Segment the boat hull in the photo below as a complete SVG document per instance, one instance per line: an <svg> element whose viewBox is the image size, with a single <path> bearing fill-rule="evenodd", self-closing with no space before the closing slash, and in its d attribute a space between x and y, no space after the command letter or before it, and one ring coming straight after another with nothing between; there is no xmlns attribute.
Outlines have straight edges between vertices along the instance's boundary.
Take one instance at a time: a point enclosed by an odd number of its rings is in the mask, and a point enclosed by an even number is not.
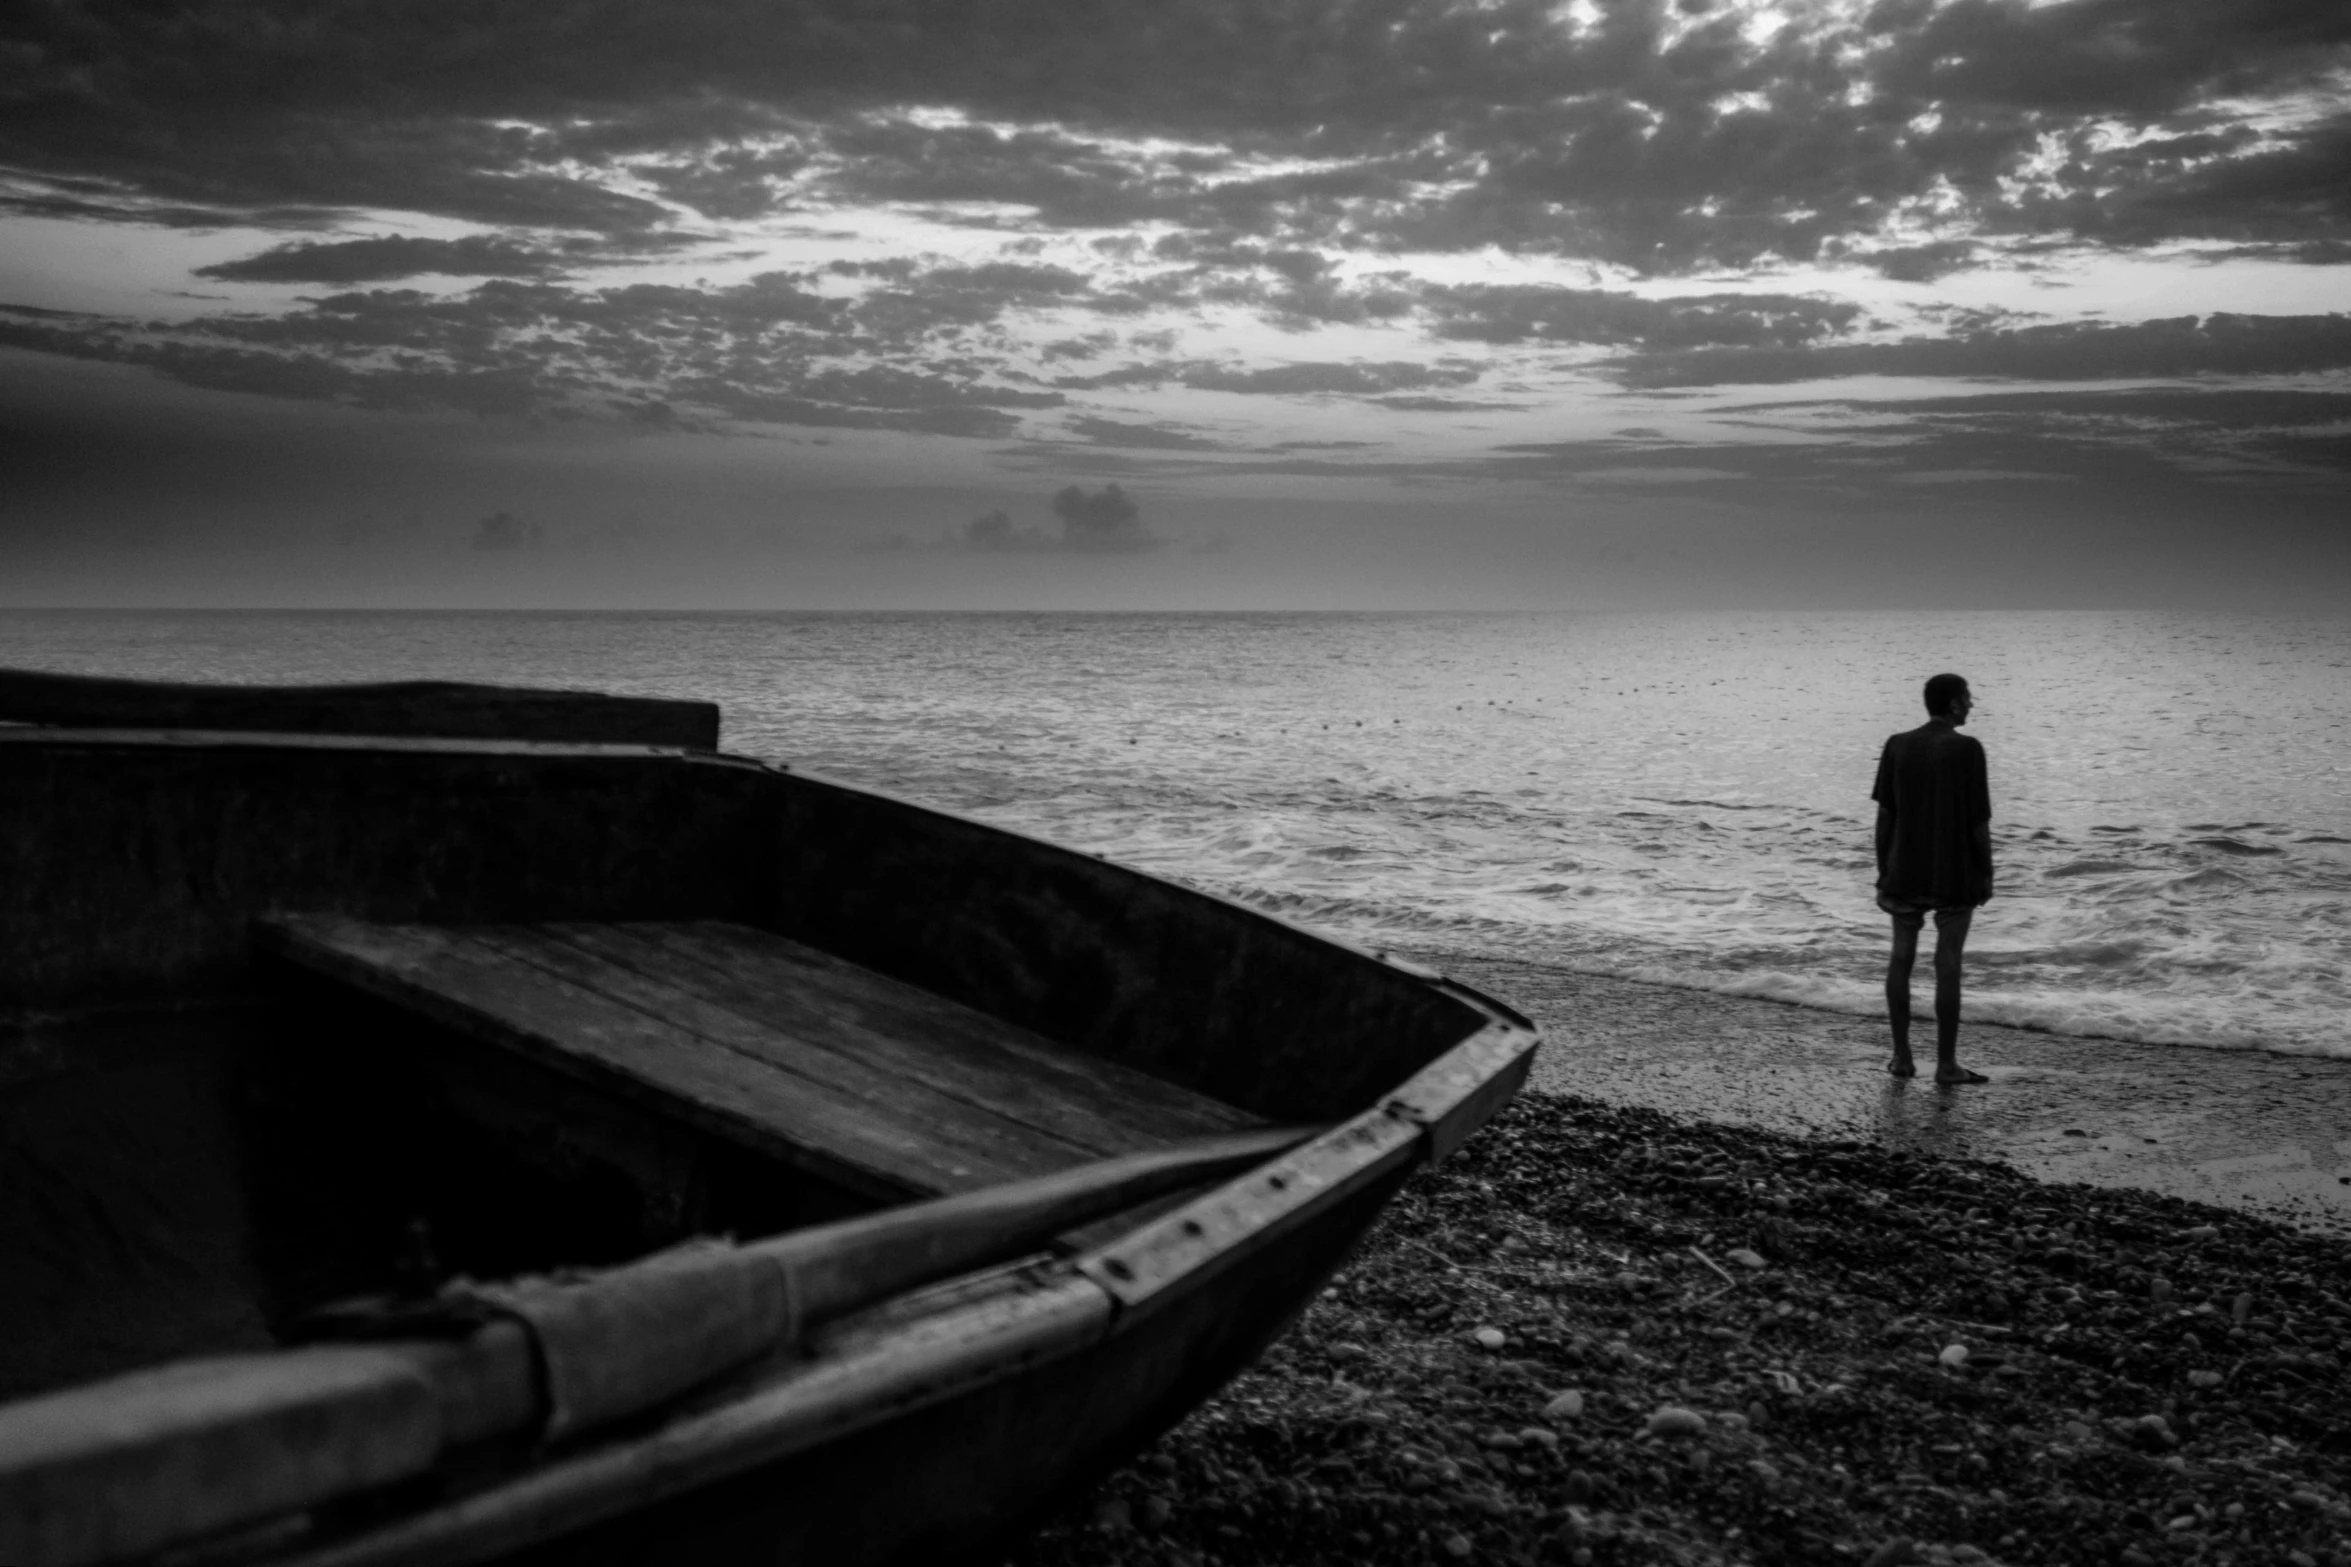
<svg viewBox="0 0 2351 1567"><path fill-rule="evenodd" d="M105 1099L106 1055L202 1076L222 1168L291 1147L269 1201L300 1218L275 1248L323 1279L304 1249L338 1229L391 1238L417 1190L431 1186L452 1234L469 1221L468 1180L496 1188L500 1217L461 1266L547 1266L529 1247L566 1232L565 1255L603 1266L714 1228L757 1234L864 1210L876 1201L737 1139L690 1104L606 1092L602 1081L332 989L276 960L256 932L278 916L316 915L485 929L500 922L722 921L813 949L1071 1051L1207 1096L1261 1122L1328 1126L1315 1140L1177 1204L1154 1204L1016 1266L873 1308L660 1411L562 1446L482 1453L397 1491L328 1504L231 1554L303 1567L475 1562L871 1564L979 1559L1198 1407L1296 1319L1416 1167L1444 1156L1520 1086L1538 1040L1524 1020L1471 991L1230 902L942 811L742 759L653 748L278 735L0 732L0 1094ZM217 1187L223 1300L248 1286L262 1232L228 1182ZM260 1281L231 1348L282 1336L307 1301L282 1280ZM394 1262L375 1254L336 1279L394 1278ZM129 1354L132 1366L205 1347L152 1345ZM228 1123L258 1104L266 1136ZM349 1191L369 1223L344 1223Z"/></svg>
<svg viewBox="0 0 2351 1567"><path fill-rule="evenodd" d="M687 1485L621 1461L598 1467L591 1502L585 1488L505 1502L493 1497L292 1560L302 1567L405 1567L485 1561L588 1567L777 1567L787 1563L853 1567L991 1560L1051 1509L1127 1460L1244 1370L1293 1320L1352 1251L1409 1170L1400 1164L1353 1192L1311 1224L1241 1261L1217 1282L1155 1312L1148 1322L1021 1365L1003 1364L986 1380L707 1482ZM747 1427L738 1435L742 1448L756 1448L758 1435Z"/></svg>

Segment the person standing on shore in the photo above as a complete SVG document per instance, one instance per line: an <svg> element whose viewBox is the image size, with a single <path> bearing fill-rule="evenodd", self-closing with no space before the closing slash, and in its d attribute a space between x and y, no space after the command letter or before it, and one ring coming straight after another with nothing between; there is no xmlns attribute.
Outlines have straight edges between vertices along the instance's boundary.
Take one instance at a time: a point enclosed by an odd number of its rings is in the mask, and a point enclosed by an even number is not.
<svg viewBox="0 0 2351 1567"><path fill-rule="evenodd" d="M1877 904L1893 921L1893 944L1885 983L1893 1046L1890 1074L1901 1079L1917 1075L1909 1038L1911 1015L1910 980L1925 919L1933 916L1937 935L1934 957L1938 1084L1951 1085L1989 1081L1957 1064L1963 952L1974 910L1993 896L1988 779L1984 749L1977 740L1957 733L1972 709L1972 694L1964 677L1948 673L1933 675L1923 687L1928 723L1888 738L1882 751L1872 795L1876 803Z"/></svg>

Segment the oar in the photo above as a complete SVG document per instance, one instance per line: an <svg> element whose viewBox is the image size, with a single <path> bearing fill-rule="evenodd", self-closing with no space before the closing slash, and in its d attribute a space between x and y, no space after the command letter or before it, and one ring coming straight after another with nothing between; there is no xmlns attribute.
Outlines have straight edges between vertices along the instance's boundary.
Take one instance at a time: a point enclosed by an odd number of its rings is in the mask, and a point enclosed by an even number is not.
<svg viewBox="0 0 2351 1567"><path fill-rule="evenodd" d="M789 1343L810 1324L944 1278L1033 1251L1064 1231L1160 1195L1258 1164L1314 1134L1308 1129L1263 1129L1195 1141L742 1245L702 1242L576 1281L532 1280L455 1292L492 1318L462 1340L345 1344L184 1362L0 1408L0 1563L10 1567L94 1567L423 1474L450 1448L497 1437L568 1437L644 1410Z"/></svg>

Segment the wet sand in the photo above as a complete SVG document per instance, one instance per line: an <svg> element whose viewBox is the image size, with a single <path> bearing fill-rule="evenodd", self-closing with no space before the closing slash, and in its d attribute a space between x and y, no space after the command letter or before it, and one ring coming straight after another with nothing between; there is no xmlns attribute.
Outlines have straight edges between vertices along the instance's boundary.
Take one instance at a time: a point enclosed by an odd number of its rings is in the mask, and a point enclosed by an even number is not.
<svg viewBox="0 0 2351 1567"><path fill-rule="evenodd" d="M2135 1187L2264 1214L2308 1229L2351 1234L2351 1061L2090 1039L1969 1023L1962 1031L1959 1058L1992 1082L1947 1090L1922 1079L1902 1083L1885 1073L1891 1043L1882 1020L1609 977L1507 959L1415 951L1405 954L1520 1007L1547 1033L1531 1086L1685 1117L1820 1137L1870 1141L1921 1152L2000 1160L2042 1180ZM1932 1068L1932 1021L1914 1032L1922 1064Z"/></svg>

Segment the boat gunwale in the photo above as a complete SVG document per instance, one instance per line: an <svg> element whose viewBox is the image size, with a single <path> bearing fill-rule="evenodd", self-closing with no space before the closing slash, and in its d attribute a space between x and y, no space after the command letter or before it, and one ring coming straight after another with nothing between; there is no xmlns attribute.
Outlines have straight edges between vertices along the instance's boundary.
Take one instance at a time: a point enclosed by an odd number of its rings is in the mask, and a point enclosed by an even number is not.
<svg viewBox="0 0 2351 1567"><path fill-rule="evenodd" d="M702 699L428 678L385 681L313 683L198 681L0 666L0 717L9 722L61 727L226 730L266 729L272 720L291 733L367 732L380 723L384 734L496 739L502 730L554 739L589 739L599 732L637 742L716 750L723 720L719 704Z"/></svg>
<svg viewBox="0 0 2351 1567"><path fill-rule="evenodd" d="M0 744L46 743L55 747L79 744L246 750L268 749L482 755L672 758L697 762L773 767L778 765L730 752L663 743L626 741L544 740L508 737L430 736L253 729L208 729L186 726L76 726L0 721Z"/></svg>
<svg viewBox="0 0 2351 1567"><path fill-rule="evenodd" d="M1438 1159L1440 1137L1467 1132L1448 1118L1467 1101L1481 1120L1523 1080L1539 1035L1498 1018L1459 1042L1377 1105L1084 1253L1039 1266L1009 1292L950 1302L858 1341L838 1360L818 1355L764 1375L755 1385L694 1397L655 1429L550 1459L472 1493L351 1536L269 1558L275 1567L454 1567L595 1525L962 1396L1148 1326L1158 1310L1213 1286L1223 1273L1405 1165ZM991 1330L933 1348L966 1320ZM1172 1271L1151 1265L1172 1250L1178 1264ZM854 1330L856 1316L832 1327Z"/></svg>

